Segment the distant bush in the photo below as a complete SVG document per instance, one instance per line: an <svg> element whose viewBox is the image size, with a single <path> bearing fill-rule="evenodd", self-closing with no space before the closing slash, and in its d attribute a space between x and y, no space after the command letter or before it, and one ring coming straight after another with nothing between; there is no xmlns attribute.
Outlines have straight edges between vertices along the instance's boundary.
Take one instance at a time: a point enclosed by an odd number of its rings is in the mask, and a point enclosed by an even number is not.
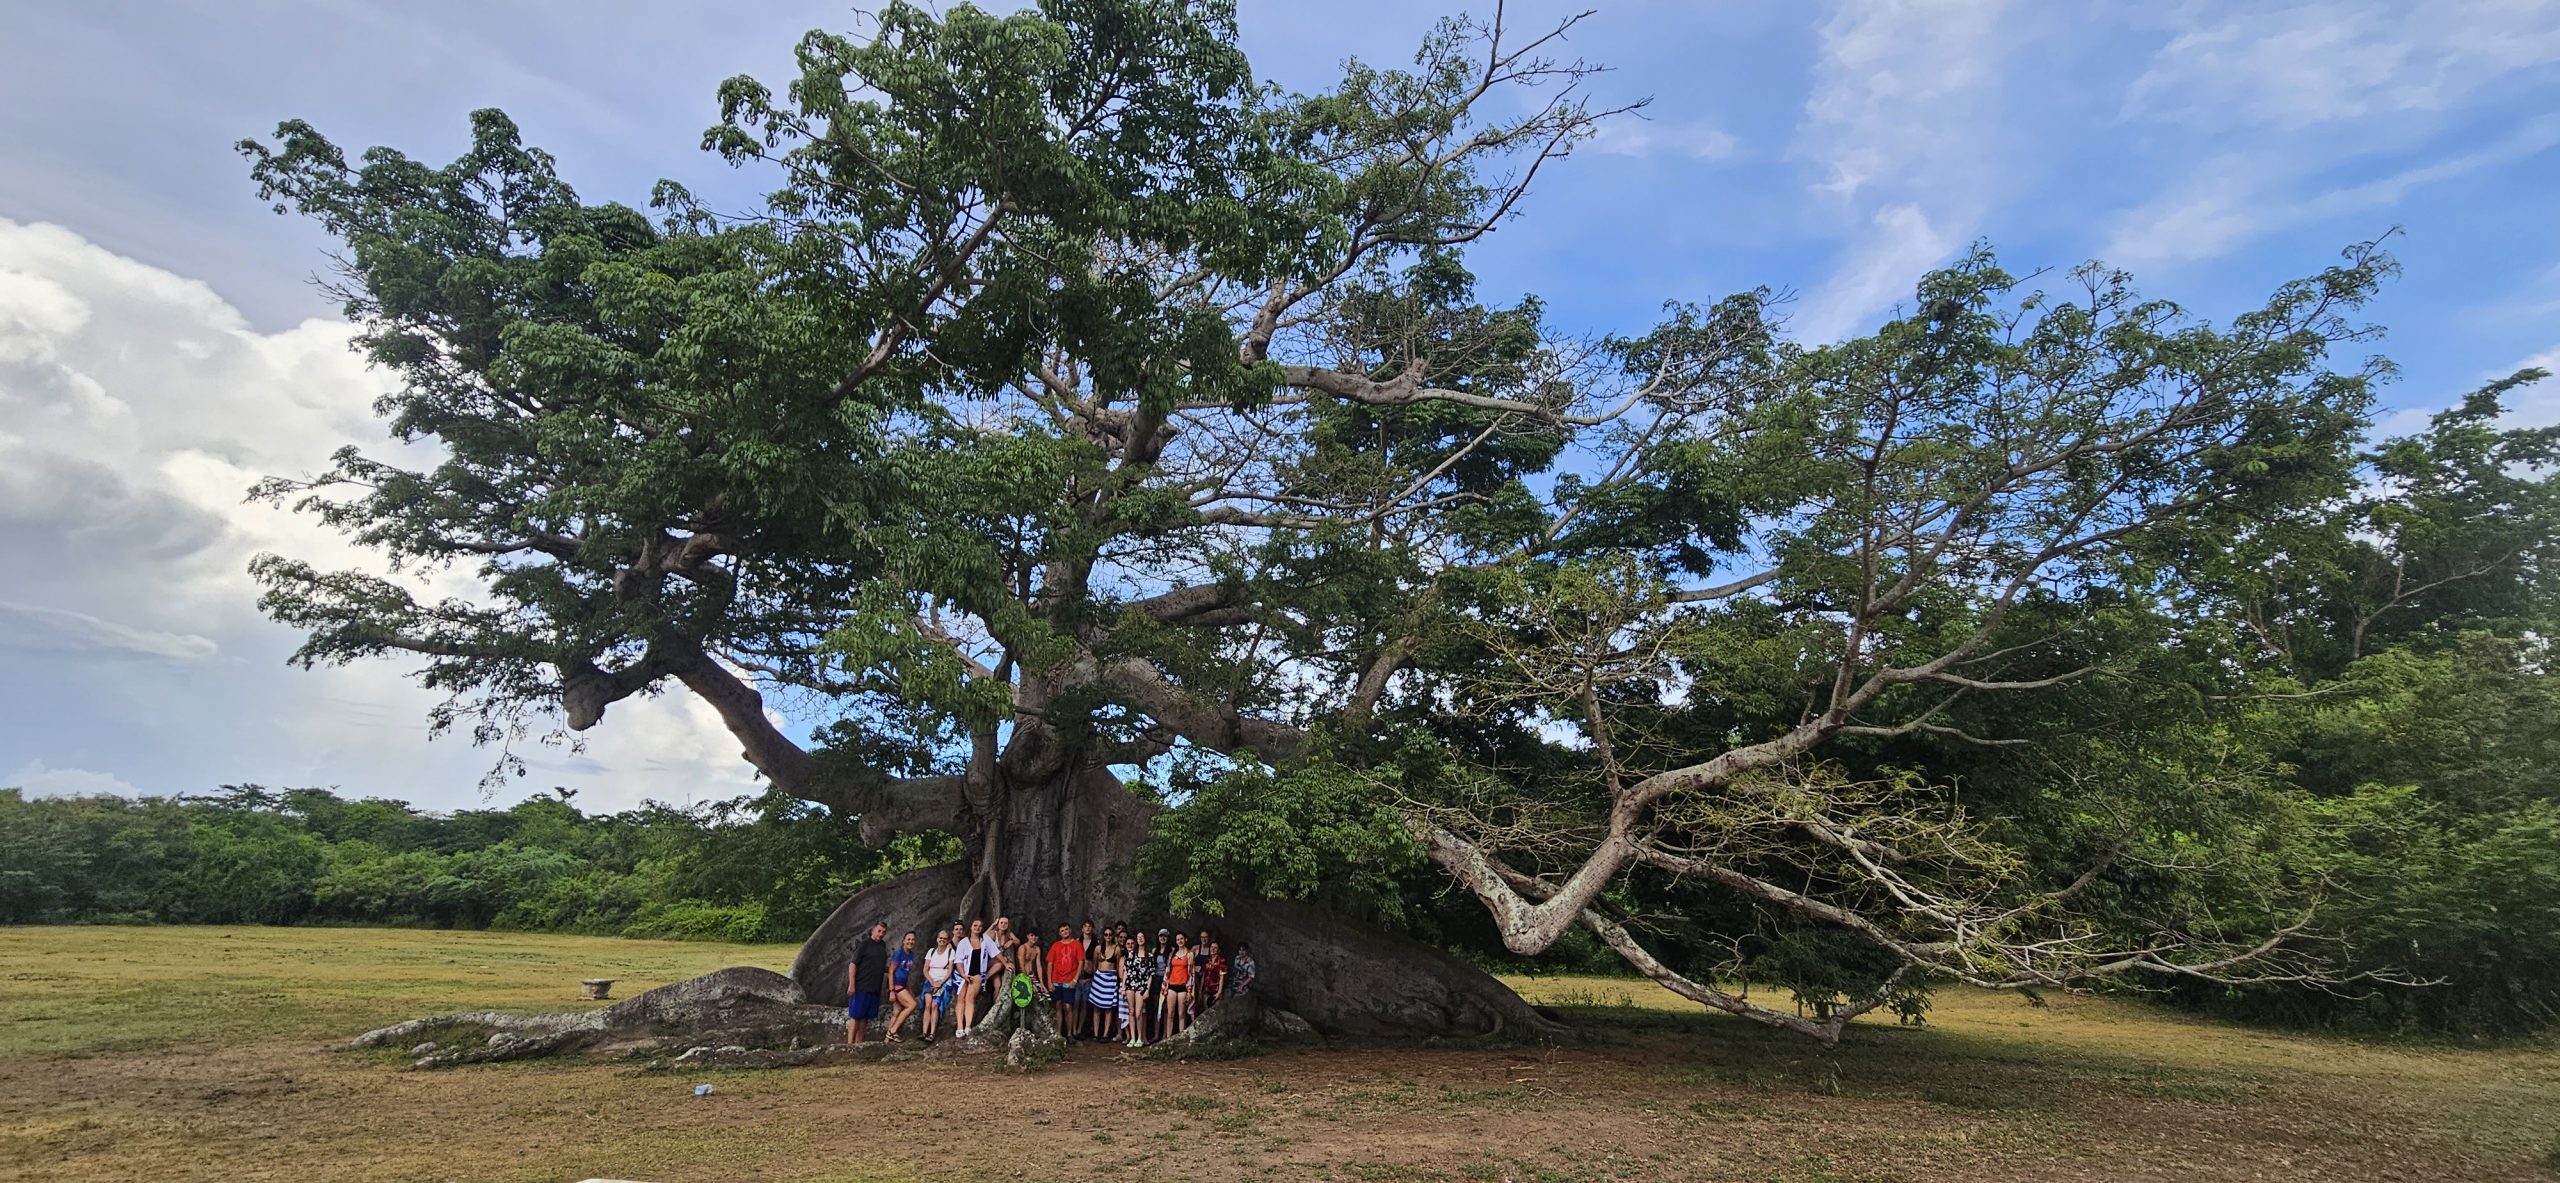
<svg viewBox="0 0 2560 1183"><path fill-rule="evenodd" d="M505 809L436 814L386 799L347 800L328 790L236 785L203 796L26 798L18 789L0 789L0 923L372 924L750 941L796 941L853 891L903 870L957 857L958 845L942 835L912 835L877 853L861 845L850 822L795 799L770 794L679 809L656 804L612 815L584 815L560 797L535 798Z"/></svg>
<svg viewBox="0 0 2560 1183"><path fill-rule="evenodd" d="M718 904L694 898L646 905L620 935L643 938L753 942L767 939L765 908L760 904Z"/></svg>

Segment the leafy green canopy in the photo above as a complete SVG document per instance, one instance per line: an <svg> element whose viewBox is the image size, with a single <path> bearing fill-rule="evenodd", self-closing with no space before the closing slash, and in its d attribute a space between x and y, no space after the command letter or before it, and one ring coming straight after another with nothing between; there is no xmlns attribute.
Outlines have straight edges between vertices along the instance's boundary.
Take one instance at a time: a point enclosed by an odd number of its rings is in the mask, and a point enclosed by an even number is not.
<svg viewBox="0 0 2560 1183"><path fill-rule="evenodd" d="M303 661L418 654L425 683L455 694L437 720L509 740L555 708L579 731L619 700L678 680L720 710L754 764L782 788L890 829L985 830L1003 785L1064 776L1088 760L1141 761L1178 743L1288 757L1304 749L1304 728L1266 715L1292 697L1267 671L1369 633L1362 611L1443 527L1417 509L1465 507L1479 533L1536 501L1523 480L1552 462L1579 416L1535 313L1478 306L1452 250L1504 217L1539 167L1589 131L1579 64L1559 65L1493 27L1451 22L1405 72L1355 67L1334 93L1290 97L1252 83L1226 5L1108 0L996 15L890 6L868 40L812 33L784 92L734 79L705 146L779 181L761 211L723 219L662 184L659 221L579 199L500 114L477 114L473 150L440 170L378 148L354 163L307 125L286 123L274 148L243 144L263 193L341 236L347 304L373 357L403 380L381 409L400 439L432 445L435 463L408 466L350 448L317 480L266 484L404 565L472 565L473 594L426 604L400 581L260 557L268 611L309 633ZM772 724L763 697L782 689L827 723L813 744ZM1486 118L1479 100L1502 90L1533 92L1528 115ZM1291 632L1296 652L1239 637L1245 628ZM1256 600L1316 605L1296 623Z"/></svg>

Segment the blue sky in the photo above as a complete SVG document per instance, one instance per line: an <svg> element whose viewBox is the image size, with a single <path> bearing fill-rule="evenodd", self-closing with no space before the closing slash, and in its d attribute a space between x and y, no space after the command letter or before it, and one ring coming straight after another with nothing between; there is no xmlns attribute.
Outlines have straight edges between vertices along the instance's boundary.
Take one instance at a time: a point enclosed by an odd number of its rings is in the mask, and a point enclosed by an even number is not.
<svg viewBox="0 0 2560 1183"><path fill-rule="evenodd" d="M477 804L490 753L424 737L425 696L387 665L306 674L281 665L294 638L257 617L242 566L260 548L353 560L328 537L237 495L256 476L311 471L337 443L378 438L364 408L381 383L348 356L332 302L312 287L326 242L256 201L230 143L302 116L348 146L385 143L434 161L460 148L467 110L505 107L587 196L640 203L662 175L716 196L758 187L694 149L719 79L742 71L780 79L802 29L857 27L850 7L554 0L544 3L257 0L79 3L20 0L0 11L0 541L15 561L0 606L0 779L41 791L188 791L227 781L335 785L447 807ZM1823 340L1872 326L1931 267L1983 237L2017 270L2101 258L2133 270L2146 288L2219 320L2395 225L2405 274L2370 311L2404 376L2385 394L2388 426L2408 427L2487 376L2560 358L2560 0L2218 4L1894 0L1840 4L1620 1L1584 21L1567 51L1613 68L1595 83L1603 101L1653 100L1545 178L1522 215L1472 255L1488 297L1537 292L1568 332L1639 330L1662 304L1768 285L1790 293L1793 330ZM726 795L748 786L733 745L697 705L676 696L617 708L580 753L537 748L527 789L570 784L594 807ZM1324 86L1345 56L1399 64L1445 7L1421 3L1246 0L1242 28L1260 74L1296 89ZM2527 393L2519 419L2560 421L2560 380ZM1516 28L1553 22L1570 8L1515 3Z"/></svg>

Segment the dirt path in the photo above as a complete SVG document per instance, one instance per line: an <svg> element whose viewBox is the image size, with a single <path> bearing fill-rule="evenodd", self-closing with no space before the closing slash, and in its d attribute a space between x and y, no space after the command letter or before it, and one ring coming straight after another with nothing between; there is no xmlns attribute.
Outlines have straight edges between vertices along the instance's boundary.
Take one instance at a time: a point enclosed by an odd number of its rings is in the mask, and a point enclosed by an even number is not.
<svg viewBox="0 0 2560 1183"><path fill-rule="evenodd" d="M428 1074L277 1044L243 1049L8 1063L0 1071L0 1179L562 1180L594 1173L651 1180L976 1178L1253 1180L1280 1179L1650 1180L2547 1179L2547 1175L2463 1130L2296 1095L2148 1096L2158 1082L2139 1077L2014 1105L1962 1092L1901 1096L1890 1086L1832 1096L1775 1083L1731 1083L1711 1064L1607 1052L1312 1051L1213 1064L1172 1065L1128 1059L1115 1049L1080 1048L1066 1066L1029 1078L1004 1077L976 1064L869 1066L670 1078L607 1065L515 1065Z"/></svg>

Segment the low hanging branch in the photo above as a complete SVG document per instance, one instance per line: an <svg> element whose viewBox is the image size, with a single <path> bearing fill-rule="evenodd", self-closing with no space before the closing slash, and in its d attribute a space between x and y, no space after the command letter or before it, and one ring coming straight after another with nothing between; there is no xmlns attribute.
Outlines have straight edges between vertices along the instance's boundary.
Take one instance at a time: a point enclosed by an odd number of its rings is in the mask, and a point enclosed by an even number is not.
<svg viewBox="0 0 2560 1183"><path fill-rule="evenodd" d="M2301 917L2251 940L2156 928L2145 943L2127 945L2111 934L2127 922L2075 911L2072 903L2118 864L2119 855L2104 855L2060 888L2037 892L2017 885L2022 859L1981 839L1979 828L1960 816L1927 818L1899 801L1908 787L1851 785L1819 770L1812 776L1754 778L1718 801L1667 812L1655 832L1628 844L1628 861L1682 881L1722 890L1794 919L1851 935L1888 959L1891 967L1880 979L1845 994L1808 997L1816 1017L1772 1008L1670 967L1645 945L1628 922L1591 903L1572 917L1643 975L1693 1002L1834 1044L1850 1021L1892 1001L1905 986L1935 979L2000 990L2076 990L2106 980L2187 978L2224 984L2286 983L2329 989L2361 984L2419 984L2415 978L2386 972L2339 973L2328 968ZM1463 840L1446 825L1465 825L1439 810L1445 825L1416 822L1416 833L1436 851L1454 850L1468 887L1488 878L1519 898L1549 906L1570 897L1576 886L1524 872L1493 851L1515 847L1533 856L1561 845L1554 830L1512 825ZM1526 930L1527 916L1496 914L1506 932ZM1704 844L1674 851L1663 843L1674 832ZM1891 832L1891 843L1866 836L1869 830ZM1729 961L1724 969L1739 977L1746 967Z"/></svg>

